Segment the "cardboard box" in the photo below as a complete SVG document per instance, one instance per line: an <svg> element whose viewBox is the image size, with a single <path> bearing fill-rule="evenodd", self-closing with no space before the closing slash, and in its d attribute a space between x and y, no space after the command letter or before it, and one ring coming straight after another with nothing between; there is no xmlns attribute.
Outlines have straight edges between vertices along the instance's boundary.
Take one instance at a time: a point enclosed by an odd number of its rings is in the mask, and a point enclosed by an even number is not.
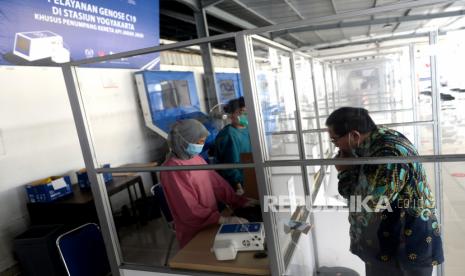
<svg viewBox="0 0 465 276"><path fill-rule="evenodd" d="M76 172L78 184L81 189L90 189L90 181L87 174L86 168L84 168ZM106 184L107 183L113 179L112 174L110 173L103 173L103 177ZM110 168L110 164L106 164L102 167L105 168Z"/></svg>
<svg viewBox="0 0 465 276"><path fill-rule="evenodd" d="M47 178L35 181L25 186L28 196L30 203L41 202L51 202L58 199L62 197L73 193L70 177L68 176L52 176Z"/></svg>

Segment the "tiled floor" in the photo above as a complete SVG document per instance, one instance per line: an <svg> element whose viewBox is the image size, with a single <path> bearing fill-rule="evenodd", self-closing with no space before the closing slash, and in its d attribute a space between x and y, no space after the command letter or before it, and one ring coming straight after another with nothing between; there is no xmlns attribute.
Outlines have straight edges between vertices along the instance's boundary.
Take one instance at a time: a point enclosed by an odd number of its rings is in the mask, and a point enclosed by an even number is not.
<svg viewBox="0 0 465 276"><path fill-rule="evenodd" d="M163 219L160 218L149 221L147 225L142 226L134 225L123 227L119 230L121 248L124 262L154 266L163 266L168 249L170 238L174 235L169 229ZM170 256L174 255L178 250L178 245L176 239L174 239Z"/></svg>

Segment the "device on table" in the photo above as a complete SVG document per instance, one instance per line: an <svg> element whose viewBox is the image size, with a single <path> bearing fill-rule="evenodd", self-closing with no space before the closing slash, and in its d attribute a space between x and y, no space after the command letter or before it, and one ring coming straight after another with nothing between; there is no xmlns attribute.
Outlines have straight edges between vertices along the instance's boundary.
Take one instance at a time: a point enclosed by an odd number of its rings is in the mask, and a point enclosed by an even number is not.
<svg viewBox="0 0 465 276"><path fill-rule="evenodd" d="M262 222L250 222L252 223L238 224L222 224L217 232L212 250L214 252L216 259L220 261L227 260L235 260L238 251L263 251L265 248L265 236L264 227Z"/></svg>

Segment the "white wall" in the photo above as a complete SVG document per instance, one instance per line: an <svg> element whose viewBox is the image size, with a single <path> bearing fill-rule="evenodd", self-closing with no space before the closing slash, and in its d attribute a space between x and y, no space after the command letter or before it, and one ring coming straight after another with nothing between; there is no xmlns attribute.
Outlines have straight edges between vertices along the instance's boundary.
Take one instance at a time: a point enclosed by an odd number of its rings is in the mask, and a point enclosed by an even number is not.
<svg viewBox="0 0 465 276"><path fill-rule="evenodd" d="M12 239L28 227L28 216L26 208L26 194L23 186L31 181L52 175L72 173L83 167L83 160L68 99L60 68L24 67L0 66L0 82L2 86L0 96L0 272L14 264L12 253ZM156 158L161 141L144 126L137 101L133 77L130 70L108 69L80 69L79 74L79 81L87 103L87 111L91 116L92 125L98 160L102 163L110 163L114 166L135 162L146 162ZM112 197L112 201L122 201L125 195L121 193L118 197ZM143 178L147 186L150 182L147 176Z"/></svg>

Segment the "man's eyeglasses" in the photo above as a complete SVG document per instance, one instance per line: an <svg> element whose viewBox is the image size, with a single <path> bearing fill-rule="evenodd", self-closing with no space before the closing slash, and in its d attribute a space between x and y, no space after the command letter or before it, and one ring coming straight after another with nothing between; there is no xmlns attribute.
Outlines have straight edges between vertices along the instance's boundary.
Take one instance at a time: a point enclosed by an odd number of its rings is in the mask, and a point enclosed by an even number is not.
<svg viewBox="0 0 465 276"><path fill-rule="evenodd" d="M330 137L330 141L334 144L336 144L339 139L343 137L341 136L337 137Z"/></svg>
<svg viewBox="0 0 465 276"><path fill-rule="evenodd" d="M330 137L330 141L334 144L336 144L338 141L340 139L347 135L348 133L345 134L341 136L335 137Z"/></svg>

